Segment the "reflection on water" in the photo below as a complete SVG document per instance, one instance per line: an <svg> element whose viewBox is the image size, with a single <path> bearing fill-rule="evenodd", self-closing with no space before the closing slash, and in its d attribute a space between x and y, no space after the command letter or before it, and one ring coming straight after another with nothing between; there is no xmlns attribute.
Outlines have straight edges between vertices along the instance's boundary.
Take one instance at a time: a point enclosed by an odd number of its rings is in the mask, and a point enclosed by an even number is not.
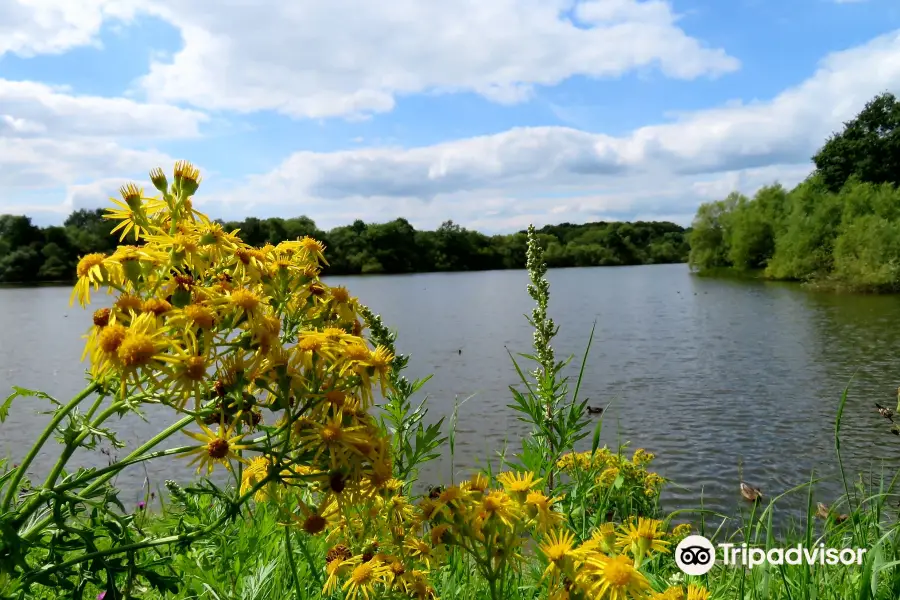
<svg viewBox="0 0 900 600"><path fill-rule="evenodd" d="M834 451L834 420L842 389L854 377L842 423L842 451L847 471L894 474L899 439L889 434L889 424L873 411L873 402L894 405L898 382L888 362L900 336L900 301L897 297L815 294L787 284L705 279L690 276L683 264L626 268L563 269L551 272L551 314L561 328L556 347L558 356L583 353L594 320L598 328L581 389L593 404L612 404L604 416L603 440L610 445L629 442L657 453L656 469L678 485L669 487L663 499L666 509L700 506L729 514L743 506L738 487L739 475L771 497L810 480L812 473L826 479L817 487L817 498L829 504L840 491ZM493 460L505 445L514 450L528 430L507 406L516 375L506 351L528 352L532 335L523 315L531 310L525 271L332 278L327 283L345 285L400 331L398 350L411 355L410 376L435 375L425 387L433 419L451 414L455 403L470 398L460 407L455 468L460 472ZM69 307L66 288L0 289L0 388L35 387L66 399L82 387L84 365L78 363L90 312ZM47 406L34 399L20 399L1 430L3 451L16 460L47 419L36 413ZM123 473L118 484L136 499L145 476L158 485L166 478L190 479L191 473L175 460ZM146 422L131 416L115 426L122 439L131 442L148 437L170 418L164 409L148 410ZM421 476L436 484L450 480L450 459L434 462ZM785 515L805 507L805 493L784 502ZM105 464L104 455L79 455L80 464ZM49 455L35 462L35 474L48 470Z"/></svg>

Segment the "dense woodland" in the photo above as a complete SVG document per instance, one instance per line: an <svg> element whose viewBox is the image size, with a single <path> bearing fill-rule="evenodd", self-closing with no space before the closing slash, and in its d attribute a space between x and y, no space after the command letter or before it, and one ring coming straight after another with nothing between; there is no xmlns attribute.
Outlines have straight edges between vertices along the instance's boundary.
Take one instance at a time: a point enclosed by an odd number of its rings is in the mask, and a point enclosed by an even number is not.
<svg viewBox="0 0 900 600"><path fill-rule="evenodd" d="M701 272L718 273L726 270L738 273L756 273L770 279L806 281L825 287L881 292L900 292L900 113L900 102L891 94L882 94L873 99L841 132L833 134L813 158L816 168L809 178L791 190L775 185L762 188L751 198L733 193L723 200L701 205L695 218L690 236L690 265Z"/></svg>
<svg viewBox="0 0 900 600"><path fill-rule="evenodd" d="M324 242L329 266L324 274L399 273L524 268L526 237L524 233L489 236L463 228L449 220L435 231L417 231L405 218L379 224L367 224L359 220L350 225L322 232L309 217L260 219L252 218L223 224L229 229L240 229L244 241L257 246L309 235ZM0 215L0 282L15 283L72 280L79 257L90 252L111 252L119 241L109 233L117 222L103 219L103 210L79 210L68 217L63 225L41 228L33 225L27 216ZM688 253L687 230L669 222L602 223L565 224L543 227L540 232L550 266L602 266L686 262Z"/></svg>

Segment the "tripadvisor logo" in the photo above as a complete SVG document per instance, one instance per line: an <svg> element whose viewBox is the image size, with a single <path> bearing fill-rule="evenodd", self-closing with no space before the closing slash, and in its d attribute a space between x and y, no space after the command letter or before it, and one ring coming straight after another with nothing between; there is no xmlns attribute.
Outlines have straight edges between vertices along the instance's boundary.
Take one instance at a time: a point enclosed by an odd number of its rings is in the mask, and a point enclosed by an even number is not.
<svg viewBox="0 0 900 600"><path fill-rule="evenodd" d="M856 548L831 548L821 544L812 548L806 548L799 544L788 548L773 548L766 550L749 546L745 544L722 543L717 545L721 552L722 563L727 566L743 566L751 569L764 564L777 565L817 564L822 565L862 565L866 549ZM697 535L687 537L678 544L674 553L677 566L686 574L697 576L705 574L714 566L716 559L716 549L707 538Z"/></svg>

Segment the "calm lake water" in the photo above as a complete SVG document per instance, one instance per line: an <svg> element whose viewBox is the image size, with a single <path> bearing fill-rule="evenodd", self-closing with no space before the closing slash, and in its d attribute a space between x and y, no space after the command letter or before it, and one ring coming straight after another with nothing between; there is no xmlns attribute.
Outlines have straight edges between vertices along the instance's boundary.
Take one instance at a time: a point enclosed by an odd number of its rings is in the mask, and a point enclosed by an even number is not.
<svg viewBox="0 0 900 600"><path fill-rule="evenodd" d="M900 335L900 297L814 294L795 285L696 278L682 264L638 267L566 269L551 271L551 314L561 328L555 347L559 356L583 353L594 320L598 327L583 383L583 394L595 405L611 405L604 417L603 442L612 445L625 442L657 452L656 469L674 482L663 495L666 509L703 507L732 515L745 506L738 492L740 463L744 478L771 497L810 480L812 472L826 480L816 486L816 499L829 503L841 492L834 449L834 423L841 392L855 372L842 425L842 455L848 472L892 475L900 462L900 438L890 435L888 423L873 411L873 402L894 406L899 378L892 359ZM434 375L424 389L433 418L450 415L456 401L471 398L460 407L455 468L459 475L495 456L507 439L513 448L527 430L509 407L509 385L518 382L506 350L529 352L532 333L522 315L532 309L525 271L328 278L327 283L345 285L400 331L398 350L412 355L409 376ZM91 312L68 307L69 288L0 288L0 391L15 385L43 390L62 400L83 388L85 364L78 363ZM19 460L46 423L45 401L20 398L0 430L0 450L14 461ZM169 478L190 481L193 474L177 459L131 469L117 480L125 501L139 499L145 477L156 487ZM147 423L131 415L113 425L124 441L144 440L169 422L167 410L148 410ZM450 480L451 461L444 457L422 475L434 484ZM803 493L784 501L782 515L796 514L807 502ZM78 455L78 465L105 465L108 457L98 453ZM48 471L52 455L44 455L32 467L36 477Z"/></svg>

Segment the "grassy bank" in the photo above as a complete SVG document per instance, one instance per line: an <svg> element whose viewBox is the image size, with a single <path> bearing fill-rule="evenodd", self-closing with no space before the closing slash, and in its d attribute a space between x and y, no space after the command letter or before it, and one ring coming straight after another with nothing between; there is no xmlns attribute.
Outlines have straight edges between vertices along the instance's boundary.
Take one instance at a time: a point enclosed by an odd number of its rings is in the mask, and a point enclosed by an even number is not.
<svg viewBox="0 0 900 600"><path fill-rule="evenodd" d="M28 397L51 408L50 423L18 465L3 465L0 483L0 598L165 598L341 600L373 599L570 600L894 599L900 591L900 539L893 507L894 481L866 485L847 473L845 499L820 510L810 481L791 492L808 494L808 519L786 535L772 529L780 497L749 502L747 520L735 527L701 507L662 515L658 504L667 482L653 471L654 456L643 450L599 446L603 419L593 419L579 394L593 334L573 380L562 375L569 361L557 358L552 344L558 328L548 314L550 295L544 251L533 227L525 238L534 345L527 354L511 356L521 381L510 389L510 409L532 429L515 454L487 458L484 470L455 474L449 486L414 493L419 468L441 455L455 453L455 418L426 426L428 405L412 401L428 383L403 376L408 360L395 346L396 335L344 287L327 287L319 277L324 257L322 244L309 237L264 249L254 248L192 210L200 175L190 163L177 164L172 185L160 170L150 174L160 197L147 199L135 188L116 217L138 229L147 244L81 258L73 297L84 305L103 287L116 297L111 308L96 310L85 342L91 368L85 390L63 403L37 391L18 389L0 406L0 423ZM809 549L857 547L867 550L860 565L788 564L743 568L720 564L704 575L687 576L678 569L672 553L691 534L765 550L799 544ZM141 412L148 404L167 409L172 423L102 469L73 469L69 464L76 451L93 450L101 441L122 448L110 425L119 415ZM149 461L188 459L199 468L196 484L183 487L167 481L165 494L147 497L140 507L122 505L113 482L123 468ZM58 460L42 482L28 482L25 475L38 453L49 453L55 439ZM233 485L218 487L206 477L221 468L233 474ZM843 395L836 422L835 443L839 455Z"/></svg>

